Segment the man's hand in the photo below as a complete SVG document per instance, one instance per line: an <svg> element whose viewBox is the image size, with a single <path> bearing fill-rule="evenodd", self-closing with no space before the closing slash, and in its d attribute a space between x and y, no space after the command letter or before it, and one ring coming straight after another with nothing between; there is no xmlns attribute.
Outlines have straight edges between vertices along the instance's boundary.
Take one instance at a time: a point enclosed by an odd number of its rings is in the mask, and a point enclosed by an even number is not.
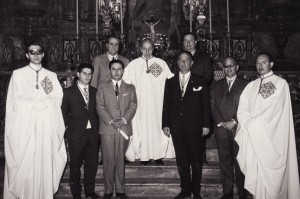
<svg viewBox="0 0 300 199"><path fill-rule="evenodd" d="M163 129L163 133L168 137L170 137L170 128L168 127L164 127Z"/></svg>
<svg viewBox="0 0 300 199"><path fill-rule="evenodd" d="M120 119L114 119L111 124L112 124L113 127L117 130L121 128L123 124L124 126L125 122L122 118Z"/></svg>
<svg viewBox="0 0 300 199"><path fill-rule="evenodd" d="M232 121L227 121L225 125L223 127L228 130L230 131L234 129L233 128L237 125L236 124L235 122L231 120Z"/></svg>
<svg viewBox="0 0 300 199"><path fill-rule="evenodd" d="M210 129L209 128L205 128L204 126L203 131L202 137L203 136L205 136L209 133Z"/></svg>

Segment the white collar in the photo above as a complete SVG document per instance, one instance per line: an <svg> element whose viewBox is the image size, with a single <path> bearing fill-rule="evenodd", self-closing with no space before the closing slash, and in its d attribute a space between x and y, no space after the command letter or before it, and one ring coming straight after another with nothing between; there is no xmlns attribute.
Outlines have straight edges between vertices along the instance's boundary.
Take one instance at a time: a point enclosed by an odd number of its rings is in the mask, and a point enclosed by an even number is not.
<svg viewBox="0 0 300 199"><path fill-rule="evenodd" d="M29 67L30 67L35 70L37 71L41 69L42 67L42 65L41 64L37 64L29 63Z"/></svg>
<svg viewBox="0 0 300 199"><path fill-rule="evenodd" d="M146 58L142 55L141 57L145 60L149 60L153 58L153 54L149 59Z"/></svg>
<svg viewBox="0 0 300 199"><path fill-rule="evenodd" d="M107 55L110 60L114 59L112 58L118 59L118 54L114 55L114 56L109 54L107 51Z"/></svg>
<svg viewBox="0 0 300 199"><path fill-rule="evenodd" d="M122 79L118 81L111 79L113 83L114 87L116 84L117 82L119 87L120 88L122 81Z"/></svg>
<svg viewBox="0 0 300 199"><path fill-rule="evenodd" d="M191 55L194 56L196 49L195 49L189 53L193 54Z"/></svg>
<svg viewBox="0 0 300 199"><path fill-rule="evenodd" d="M273 71L271 70L266 74L259 77L262 79L264 79L272 75L273 75Z"/></svg>
<svg viewBox="0 0 300 199"><path fill-rule="evenodd" d="M190 76L191 74L190 70L189 72L184 75L185 77L186 78ZM180 71L179 74L179 75L181 79L183 75Z"/></svg>
<svg viewBox="0 0 300 199"><path fill-rule="evenodd" d="M237 75L233 76L235 77L230 78L226 76L227 81L231 81L230 82L234 81L237 77Z"/></svg>
<svg viewBox="0 0 300 199"><path fill-rule="evenodd" d="M78 81L77 85L83 90L85 88L88 88L89 85L84 85L82 84ZM88 90L89 89L87 89L87 90Z"/></svg>

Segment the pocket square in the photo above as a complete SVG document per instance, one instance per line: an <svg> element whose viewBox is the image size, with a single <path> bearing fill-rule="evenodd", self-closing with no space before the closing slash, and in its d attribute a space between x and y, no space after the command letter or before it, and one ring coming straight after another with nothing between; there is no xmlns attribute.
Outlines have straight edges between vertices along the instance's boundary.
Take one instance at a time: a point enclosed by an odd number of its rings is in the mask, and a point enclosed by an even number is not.
<svg viewBox="0 0 300 199"><path fill-rule="evenodd" d="M197 87L199 88L193 88L193 91L200 91L202 88L202 86Z"/></svg>
<svg viewBox="0 0 300 199"><path fill-rule="evenodd" d="M127 96L129 94L125 93L124 92L123 96Z"/></svg>

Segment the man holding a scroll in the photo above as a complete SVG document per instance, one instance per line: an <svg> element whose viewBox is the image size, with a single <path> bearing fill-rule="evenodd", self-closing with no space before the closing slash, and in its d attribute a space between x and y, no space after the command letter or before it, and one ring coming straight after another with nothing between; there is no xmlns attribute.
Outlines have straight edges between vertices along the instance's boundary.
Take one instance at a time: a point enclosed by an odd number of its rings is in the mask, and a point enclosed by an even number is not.
<svg viewBox="0 0 300 199"><path fill-rule="evenodd" d="M112 79L105 83L101 83L98 87L97 100L97 110L100 122L100 129L99 131L101 139L101 144L103 156L104 193L104 198L108 199L112 197L113 193L114 182L115 182L116 196L122 199L126 199L128 198L125 193L125 173L124 158L128 143L128 136L132 135L132 128L131 121L136 112L137 104L137 99L135 89L135 87L126 83L122 80L124 69L124 64L118 60L112 60L109 64L109 68Z"/></svg>

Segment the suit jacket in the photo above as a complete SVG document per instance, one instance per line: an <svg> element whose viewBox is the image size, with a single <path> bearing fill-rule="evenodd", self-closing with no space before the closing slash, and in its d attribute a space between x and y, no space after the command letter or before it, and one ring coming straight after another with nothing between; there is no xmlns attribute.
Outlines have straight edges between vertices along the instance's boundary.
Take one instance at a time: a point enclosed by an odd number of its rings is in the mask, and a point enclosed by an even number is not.
<svg viewBox="0 0 300 199"><path fill-rule="evenodd" d="M110 61L108 57L107 53L95 57L95 58L93 62L94 70L91 82L91 86L93 86L97 89L100 84L101 83L105 83L111 79L111 77L109 69L109 63ZM118 60L122 61L125 67L128 65L129 61L127 58L118 54Z"/></svg>
<svg viewBox="0 0 300 199"><path fill-rule="evenodd" d="M230 91L228 91L228 85L226 77L212 84L212 114L215 125L219 124L220 122L229 121L233 119L238 123L236 115L238 107L240 95L248 83L248 81L242 78L237 77L232 86Z"/></svg>
<svg viewBox="0 0 300 199"><path fill-rule="evenodd" d="M67 127L65 134L66 138L71 139L80 139L85 130L89 120L91 124L92 129L92 133L98 133L99 127L98 116L96 110L96 95L97 89L89 85L89 105L87 110L86 108L86 104L84 99L76 83L75 85L65 89L64 92L63 100L61 108L63 113L64 121Z"/></svg>
<svg viewBox="0 0 300 199"><path fill-rule="evenodd" d="M193 64L191 68L191 72L197 75L201 75L201 76L205 77L209 85L213 80L213 67L212 60L209 54L200 52L199 50L196 50L193 56ZM176 74L179 72L179 68L178 67L177 62L175 62L173 68L172 66L172 71L175 75Z"/></svg>
<svg viewBox="0 0 300 199"><path fill-rule="evenodd" d="M96 95L97 103L97 111L99 115L100 123L100 127L99 134L113 134L117 132L109 122L114 119L124 118L128 124L124 124L121 129L128 135L132 135L132 128L131 121L135 114L137 106L137 99L134 85L128 84L122 80L121 87L120 85L119 99L117 99L112 81L110 79L108 82L100 84L98 88L97 97ZM118 105L119 102L119 107Z"/></svg>
<svg viewBox="0 0 300 199"><path fill-rule="evenodd" d="M163 112L163 116L162 127L170 127L171 132L172 134L176 133L182 129L180 128L184 128L187 133L202 133L202 128L205 127L210 128L211 124L210 102L209 95L209 89L206 81L204 77L199 76L192 73L188 83L186 89L184 97L182 97L181 92L179 78L179 74L170 79L166 81L164 97Z"/></svg>

